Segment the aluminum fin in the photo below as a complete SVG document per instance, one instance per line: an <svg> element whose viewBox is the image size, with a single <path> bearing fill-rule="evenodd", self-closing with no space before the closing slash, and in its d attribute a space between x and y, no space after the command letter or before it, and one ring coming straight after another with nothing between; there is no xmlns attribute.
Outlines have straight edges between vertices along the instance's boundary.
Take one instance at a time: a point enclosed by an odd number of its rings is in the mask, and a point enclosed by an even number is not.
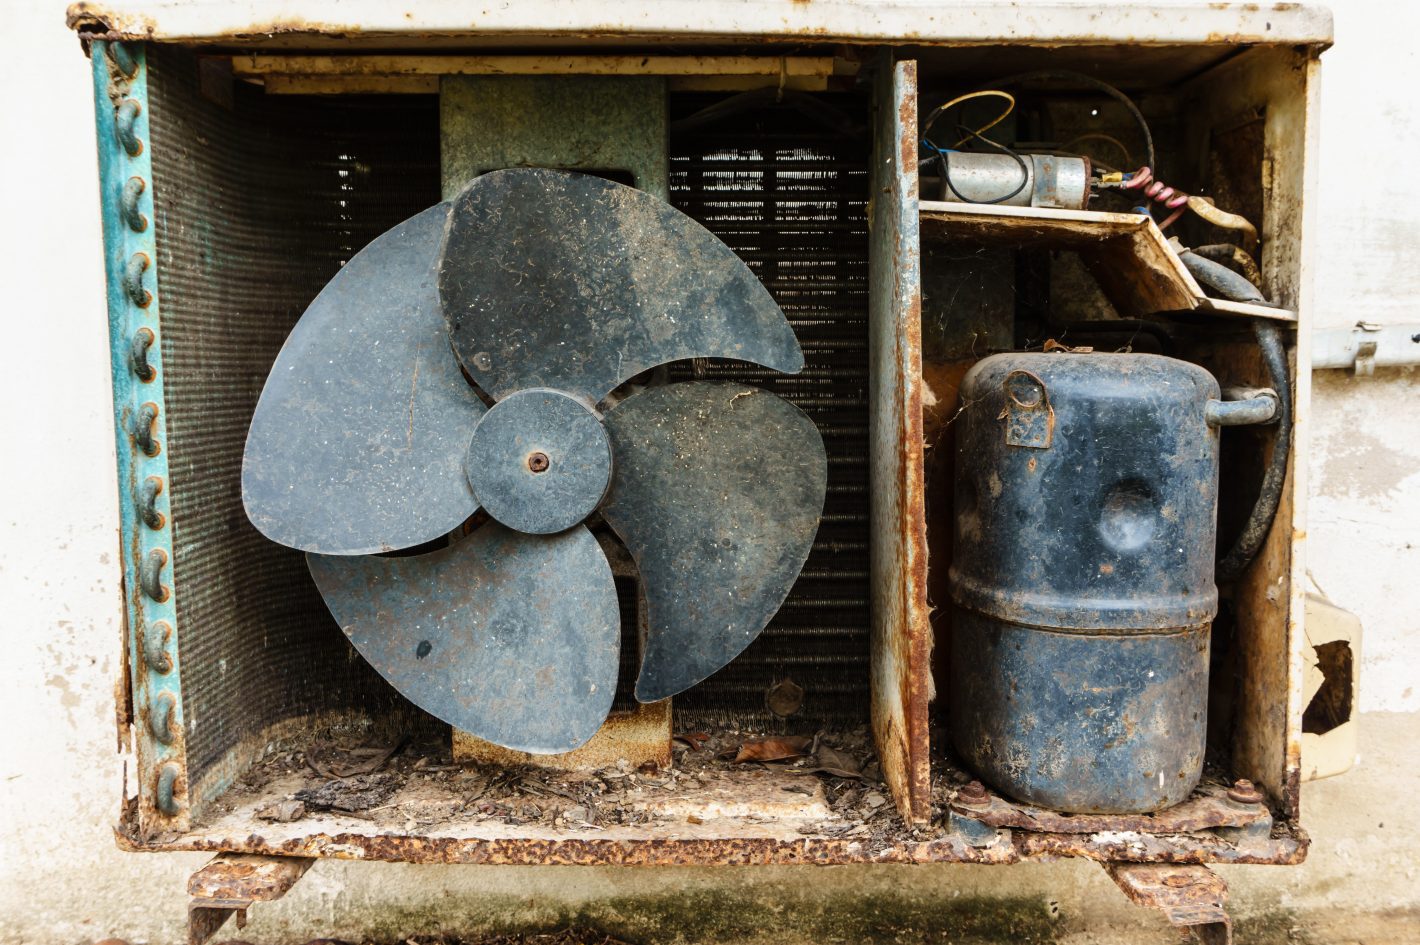
<svg viewBox="0 0 1420 945"><path fill-rule="evenodd" d="M526 535L490 521L446 549L405 557L307 555L310 570L329 608L358 651L407 699L453 726L510 749L547 754L572 750L593 737L610 710L618 678L620 615L611 569L595 537L582 525L552 536Z"/></svg>
<svg viewBox="0 0 1420 945"><path fill-rule="evenodd" d="M289 336L269 374L248 433L242 473L243 500L250 520L267 537L297 549L332 554L361 554L407 548L435 539L457 527L478 509L461 465L473 428L487 409L460 372L438 301L435 268L449 204L434 206L387 231L350 259L309 306Z"/></svg>
<svg viewBox="0 0 1420 945"><path fill-rule="evenodd" d="M455 351L482 389L499 399L526 387L549 387L598 402L625 380L662 363L694 357L720 357L752 362L792 374L803 368L803 355L783 312L748 267L722 242L689 217L650 194L594 176L542 169L499 170L474 179L453 202L440 267L439 288Z"/></svg>
<svg viewBox="0 0 1420 945"><path fill-rule="evenodd" d="M703 680L743 651L763 629L783 602L809 554L821 516L826 487L827 464L822 438L811 419L790 403L766 391L734 383L689 382L645 389L620 403L604 417L615 457L611 486L600 512L628 547L638 566L648 608L648 631L635 696L645 703L667 698Z"/></svg>

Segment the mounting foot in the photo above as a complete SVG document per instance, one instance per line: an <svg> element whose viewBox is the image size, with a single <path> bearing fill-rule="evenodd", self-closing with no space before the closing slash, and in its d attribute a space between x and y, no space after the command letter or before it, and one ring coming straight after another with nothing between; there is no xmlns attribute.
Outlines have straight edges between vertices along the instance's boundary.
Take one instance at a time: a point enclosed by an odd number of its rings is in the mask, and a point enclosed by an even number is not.
<svg viewBox="0 0 1420 945"><path fill-rule="evenodd" d="M1226 911L1228 889L1225 881L1203 865L1145 864L1112 862L1104 864L1104 868L1129 899L1136 904L1160 910L1172 925L1187 929L1201 945L1232 945L1231 921Z"/></svg>
<svg viewBox="0 0 1420 945"><path fill-rule="evenodd" d="M253 903L281 899L315 861L308 858L222 853L190 877L187 890L190 895L188 945L204 945L232 915L236 914L238 929L245 926L246 911Z"/></svg>

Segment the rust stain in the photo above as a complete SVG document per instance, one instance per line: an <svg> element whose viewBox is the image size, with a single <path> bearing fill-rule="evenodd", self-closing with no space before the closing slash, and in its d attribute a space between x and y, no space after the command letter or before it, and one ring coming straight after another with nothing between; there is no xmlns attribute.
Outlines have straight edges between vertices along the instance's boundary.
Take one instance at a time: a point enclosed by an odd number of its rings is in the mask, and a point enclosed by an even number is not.
<svg viewBox="0 0 1420 945"><path fill-rule="evenodd" d="M271 901L282 897L315 861L308 858L245 854L223 854L215 858L189 878L187 890L189 895L195 899L219 901L225 903L249 903Z"/></svg>

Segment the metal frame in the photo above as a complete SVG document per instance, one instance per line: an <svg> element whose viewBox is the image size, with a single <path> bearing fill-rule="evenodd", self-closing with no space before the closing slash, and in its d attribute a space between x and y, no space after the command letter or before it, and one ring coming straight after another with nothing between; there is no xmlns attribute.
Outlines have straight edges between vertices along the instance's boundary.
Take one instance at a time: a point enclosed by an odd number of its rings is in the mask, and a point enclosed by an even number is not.
<svg viewBox="0 0 1420 945"><path fill-rule="evenodd" d="M70 24L98 37L91 43L100 165L121 511L127 678L123 716L132 723L140 782L137 801L124 815L119 844L133 851L237 851L296 859L292 883L313 857L419 862L506 864L783 864L972 862L999 864L1075 856L1110 864L1110 873L1135 900L1163 909L1180 925L1200 925L1213 941L1226 941L1225 888L1200 864L1213 862L1292 864L1304 858L1309 841L1296 824L1296 744L1301 658L1301 535L1279 526L1268 546L1293 584L1286 664L1256 684L1271 690L1282 672L1288 684L1285 758L1257 758L1269 792L1280 804L1284 825L1254 812L1218 814L1246 824L1214 826L1220 837L1101 827L1095 832L1010 822L1020 814L995 799L951 803L949 829L926 839L901 838L880 848L844 838L796 835L773 826L651 834L631 828L585 837L470 827L455 835L407 836L333 816L302 824L268 824L256 829L236 816L196 831L189 824L171 532L167 503L166 431L147 119L146 71L142 48L117 42L121 38L268 45L298 34L304 46L379 44L386 38L423 47L457 42L469 48L553 39L591 46L618 33L648 44L710 38L759 43L848 40L932 45L1047 44L1051 45L1146 44L1308 45L1300 108L1304 129L1284 143L1298 164L1296 188L1308 193L1315 182L1315 52L1331 44L1330 14L1323 10L1286 4L1271 8L1194 4L1164 20L1151 8L1124 8L1102 28L1081 4L1055 4L1036 11L998 2L947 12L900 2L881 4L706 1L555 7L541 0L494 12L471 38L455 1L425 4L411 21L367 0L350 4L314 3L301 23L282 21L284 4L268 0L233 7L135 0L132 4L80 3L70 9ZM1297 208L1271 236L1294 254L1269 273L1304 328L1310 289L1309 209ZM1307 419L1309 341L1302 330L1296 350L1299 435ZM1300 530L1305 471L1294 462L1286 517ZM1205 909L1180 912L1169 890L1190 886ZM1272 79L1248 60L1219 68L1244 72L1260 88ZM209 897L197 910L232 908L225 899ZM894 347L911 355L912 339L902 336Z"/></svg>
<svg viewBox="0 0 1420 945"><path fill-rule="evenodd" d="M129 717L134 723L139 780L138 817L144 831L188 829L187 785L174 581L172 577L173 545L166 490L169 479L159 312L145 57L142 46L99 41L91 49L94 88L114 404L127 654Z"/></svg>

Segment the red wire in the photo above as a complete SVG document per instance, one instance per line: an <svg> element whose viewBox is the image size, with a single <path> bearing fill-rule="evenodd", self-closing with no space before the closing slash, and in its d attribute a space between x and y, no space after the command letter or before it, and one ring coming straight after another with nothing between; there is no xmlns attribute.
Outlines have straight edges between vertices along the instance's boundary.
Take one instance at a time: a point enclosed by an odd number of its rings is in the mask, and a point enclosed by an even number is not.
<svg viewBox="0 0 1420 945"><path fill-rule="evenodd" d="M1123 185L1124 190L1139 191L1140 195L1173 211L1160 225L1160 229L1166 228L1180 217L1186 209L1189 195L1154 178L1151 168L1144 166L1135 172Z"/></svg>

